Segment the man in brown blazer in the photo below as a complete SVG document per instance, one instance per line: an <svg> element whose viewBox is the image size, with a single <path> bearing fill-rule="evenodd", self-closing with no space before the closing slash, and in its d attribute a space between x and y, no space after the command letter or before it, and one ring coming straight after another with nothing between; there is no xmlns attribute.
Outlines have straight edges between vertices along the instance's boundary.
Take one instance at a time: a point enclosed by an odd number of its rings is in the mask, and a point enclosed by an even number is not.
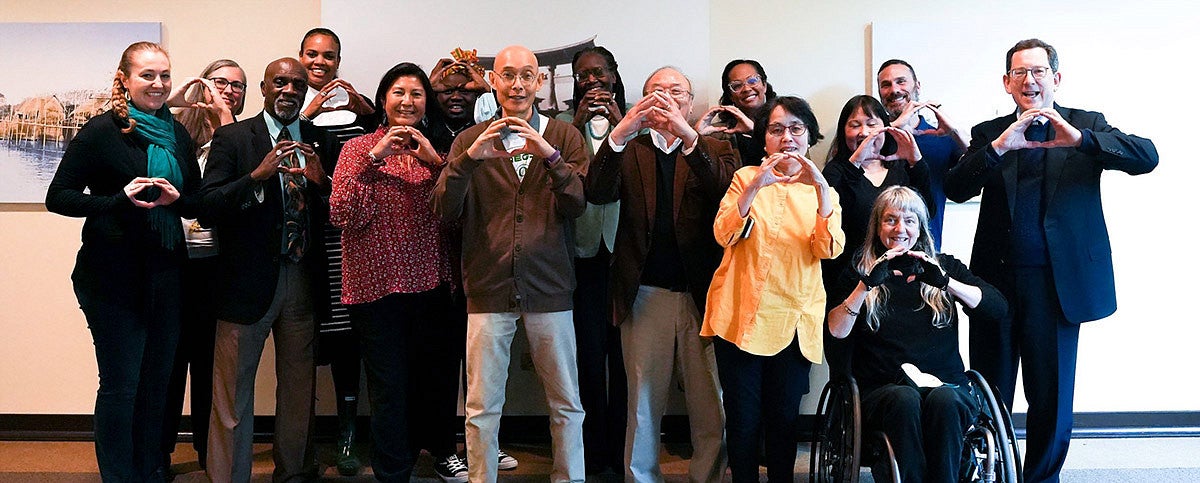
<svg viewBox="0 0 1200 483"><path fill-rule="evenodd" d="M588 201L599 204L621 200L619 224L612 265L611 290L613 321L620 326L629 397L625 455L626 479L641 483L663 481L658 463L660 422L666 407L672 374L679 370L685 391L694 451L689 471L691 481L720 481L726 466L721 398L711 340L698 336L707 289L723 253L713 238L713 224L718 205L740 163L729 143L698 135L685 118L691 113L693 95L690 81L674 67L662 67L650 75L643 88L644 97L617 124L596 155L584 185Z"/></svg>

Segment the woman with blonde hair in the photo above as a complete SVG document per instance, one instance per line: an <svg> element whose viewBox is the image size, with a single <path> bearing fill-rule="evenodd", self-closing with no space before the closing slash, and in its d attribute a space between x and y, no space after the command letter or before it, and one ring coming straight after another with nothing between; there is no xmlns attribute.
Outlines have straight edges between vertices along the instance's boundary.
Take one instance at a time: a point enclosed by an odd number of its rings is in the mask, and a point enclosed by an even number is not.
<svg viewBox="0 0 1200 483"><path fill-rule="evenodd" d="M957 302L970 317L999 318L1009 309L1003 296L952 256L937 253L929 228L929 215L923 198L910 188L895 185L882 191L873 205L862 250L853 256L843 280L852 280L853 286L838 287L848 295L828 313L829 329L835 338L852 338L851 371L862 395L862 415L866 431L882 430L893 445L902 481L957 481L964 432L981 409L968 384L958 344Z"/></svg>
<svg viewBox="0 0 1200 483"><path fill-rule="evenodd" d="M139 41L124 50L113 81L112 110L91 119L68 145L46 195L47 210L71 217L85 217L81 245L72 277L75 292L93 338L99 375L94 425L98 465L103 481L162 481L166 475L162 467L163 415L168 381L180 330L180 268L187 257L180 217L198 215L199 174L190 137L181 124L175 122L166 103L172 87L169 57L160 45Z"/></svg>

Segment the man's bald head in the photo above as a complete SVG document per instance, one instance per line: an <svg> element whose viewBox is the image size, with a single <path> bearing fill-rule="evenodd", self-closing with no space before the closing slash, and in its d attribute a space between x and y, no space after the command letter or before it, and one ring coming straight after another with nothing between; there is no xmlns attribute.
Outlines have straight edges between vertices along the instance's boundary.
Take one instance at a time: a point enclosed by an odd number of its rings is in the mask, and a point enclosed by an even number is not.
<svg viewBox="0 0 1200 483"><path fill-rule="evenodd" d="M544 79L540 72L536 56L529 48L519 45L513 45L504 48L496 55L490 80L495 90L497 101L503 111L503 116L515 116L528 120L532 114L533 107L536 101L535 94L542 86Z"/></svg>
<svg viewBox="0 0 1200 483"><path fill-rule="evenodd" d="M297 117L300 111L305 93L307 89L307 75L304 67L299 60L292 58L282 58L269 63L265 70L263 80L260 85L264 98L264 109L270 114L281 121L289 123Z"/></svg>

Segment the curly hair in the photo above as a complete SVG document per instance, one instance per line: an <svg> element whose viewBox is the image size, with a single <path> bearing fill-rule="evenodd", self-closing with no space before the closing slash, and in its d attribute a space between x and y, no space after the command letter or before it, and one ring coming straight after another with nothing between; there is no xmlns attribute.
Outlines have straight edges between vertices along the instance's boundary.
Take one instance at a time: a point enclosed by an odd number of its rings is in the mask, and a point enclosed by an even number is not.
<svg viewBox="0 0 1200 483"><path fill-rule="evenodd" d="M129 45L123 52L114 77L111 95L112 109L120 119L124 120L128 127L121 129L121 133L131 133L137 122L129 118L128 91L123 82L131 75L132 64L134 55L143 51L150 51L157 52L169 57L167 51L157 43L141 41Z"/></svg>

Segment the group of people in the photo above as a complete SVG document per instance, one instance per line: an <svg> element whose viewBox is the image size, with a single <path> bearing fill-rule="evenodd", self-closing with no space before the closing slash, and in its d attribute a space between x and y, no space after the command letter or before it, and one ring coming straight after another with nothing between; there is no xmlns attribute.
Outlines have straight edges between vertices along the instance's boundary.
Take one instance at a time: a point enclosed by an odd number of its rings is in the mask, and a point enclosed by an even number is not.
<svg viewBox="0 0 1200 483"><path fill-rule="evenodd" d="M659 67L644 80L641 99L629 104L615 57L601 46L574 54L571 108L553 118L538 110L536 94L546 80L534 52L518 44L499 51L489 72L461 48L427 72L407 61L386 71L371 99L337 76L341 42L331 30L313 29L302 40L299 59L282 57L265 67L263 113L238 121L247 87L246 74L233 61L215 61L198 77L172 84L168 54L155 43L134 43L123 53L113 85L113 110L90 121L70 144L47 195L48 210L88 218L72 279L94 340L100 376L95 422L97 458L105 481L158 481L166 477L178 419L184 368L191 363L193 423L206 469L213 481L249 481L252 455L254 375L267 335L274 334L276 359L275 480L313 478L314 367L319 358L332 362L339 405L339 470L358 471L351 449L360 358L368 380L373 474L380 481L408 481L420 449L433 455L437 474L450 483L496 481L499 470L517 465L497 444L513 338L520 321L549 407L554 481L578 481L609 468L636 482L664 481L658 459L661 420L677 375L690 419L692 481L758 481L761 462L770 482L793 480L801 397L808 391L810 364L831 361L831 372L853 374L862 386L864 422L891 438L904 481L957 481L962 432L981 409L966 382L958 349L958 304L971 316L971 365L994 383L1011 406L1019 360L1029 405L1026 481L1056 481L1069 444L1078 324L1115 311L1111 257L1100 202L1100 174L1107 169L1143 174L1158 164L1152 142L1111 128L1100 114L1055 105L1060 76L1055 48L1035 38L1019 42L1007 53L1003 84L1016 103L1015 113L977 125L969 138L933 104L922 101L914 67L891 59L878 70L879 97L856 95L843 107L823 169L807 153L823 137L812 107L800 97L776 95L760 62L738 58L724 68L721 101L692 123L694 86L677 67ZM964 201L983 193L971 268L939 250L945 200ZM460 367L465 360L465 429L456 422ZM941 380L932 390L912 383L914 370ZM465 430L466 458L457 455L457 430Z"/></svg>

